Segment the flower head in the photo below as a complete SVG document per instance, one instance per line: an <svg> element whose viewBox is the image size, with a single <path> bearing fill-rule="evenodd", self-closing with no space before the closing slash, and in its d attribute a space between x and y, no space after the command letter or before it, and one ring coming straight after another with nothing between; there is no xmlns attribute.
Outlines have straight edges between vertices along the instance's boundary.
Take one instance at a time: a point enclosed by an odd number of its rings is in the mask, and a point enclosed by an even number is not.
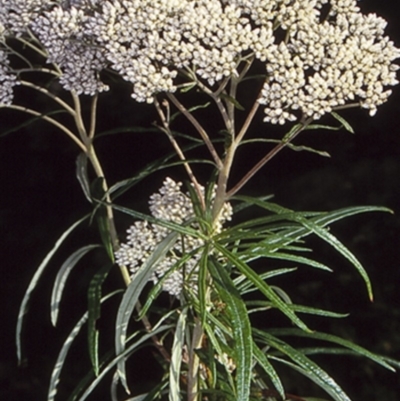
<svg viewBox="0 0 400 401"><path fill-rule="evenodd" d="M57 64L63 72L60 81L65 89L89 95L108 89L98 76L103 69L112 69L132 85L132 97L140 102L152 102L156 93L176 91L183 78L195 83L199 81L210 86L229 78L238 76L244 60L255 58L265 66L265 81L259 102L265 106L265 121L275 124L297 120L300 115L316 119L340 106L351 103L368 109L371 115L375 114L377 107L386 101L391 93L389 87L397 84L396 72L399 67L392 62L400 57L400 51L384 33L387 22L374 14L362 15L357 0L115 0L0 0L0 24L9 34L17 36L35 34L48 56L48 62Z"/></svg>
<svg viewBox="0 0 400 401"><path fill-rule="evenodd" d="M94 94L108 89L107 85L103 84L99 78L99 74L106 66L103 54L99 49L86 43L83 34L83 25L84 21L87 17L82 9L71 8L66 11L60 6L54 8L50 11L44 13L31 23L31 29L37 36L46 49L48 56L48 62L57 64L63 71L60 81L61 85L67 90L73 90L80 94L94 95Z"/></svg>

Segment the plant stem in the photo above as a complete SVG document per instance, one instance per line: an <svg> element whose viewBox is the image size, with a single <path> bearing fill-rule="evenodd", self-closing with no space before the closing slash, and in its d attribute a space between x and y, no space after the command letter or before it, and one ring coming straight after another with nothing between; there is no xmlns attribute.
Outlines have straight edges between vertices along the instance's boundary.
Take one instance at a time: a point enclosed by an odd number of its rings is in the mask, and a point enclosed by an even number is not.
<svg viewBox="0 0 400 401"><path fill-rule="evenodd" d="M113 210L111 205L112 201L108 191L108 186L106 178L93 146L93 139L95 131L95 126L97 103L97 96L92 100L91 111L90 115L91 119L90 134L88 135L83 122L79 97L73 90L71 93L74 101L75 109L75 122L79 133L86 146L85 153L90 161L97 177L99 178L103 178L103 189L105 194L107 219L108 228L111 240L111 244L114 251L118 250L119 244L114 218ZM129 272L126 266L120 266L119 266L124 283L128 286L131 281Z"/></svg>
<svg viewBox="0 0 400 401"><path fill-rule="evenodd" d="M195 351L195 350L200 348L203 340L204 335L204 331L202 326L200 320L196 319L195 326L193 332L191 345L189 353L189 366L187 386L187 393L188 401L198 401L198 378L200 362L199 358Z"/></svg>
<svg viewBox="0 0 400 401"><path fill-rule="evenodd" d="M223 162L223 167L219 172L217 189L214 203L213 208L213 218L216 222L224 204L229 196L227 193L227 185L231 169L236 151L248 129L251 124L260 104L259 103L257 98L244 123L242 127L237 136L232 138L232 142L228 148ZM231 119L234 119L234 114L232 110L231 114ZM234 121L231 125L234 126Z"/></svg>
<svg viewBox="0 0 400 401"><path fill-rule="evenodd" d="M52 99L62 106L66 111L74 117L76 113L74 109L65 102L62 99L55 95L45 88L35 85L28 81L20 80L20 84L27 87L34 89L44 94Z"/></svg>
<svg viewBox="0 0 400 401"><path fill-rule="evenodd" d="M196 129L202 138L205 144L209 150L214 161L218 169L222 169L222 162L214 146L207 133L197 120L179 101L173 94L169 93L168 92L167 96L178 109L192 124Z"/></svg>
<svg viewBox="0 0 400 401"><path fill-rule="evenodd" d="M74 141L83 152L87 151L85 144L81 141L67 128L65 126L54 119L43 114L35 110L22 106L11 104L13 105L2 106L12 109L24 112L30 114L50 123L58 128Z"/></svg>
<svg viewBox="0 0 400 401"><path fill-rule="evenodd" d="M226 194L227 198L231 197L241 189L260 169L278 153L284 148L299 134L312 122L312 118L309 118L300 124L298 129L292 133L288 139L284 139L278 144L269 152L245 174L241 180L230 190Z"/></svg>
<svg viewBox="0 0 400 401"><path fill-rule="evenodd" d="M236 145L239 146L239 144L243 138L247 131L250 125L253 120L256 113L257 112L260 105L259 100L258 102L259 96L254 103L242 127L235 140Z"/></svg>
<svg viewBox="0 0 400 401"><path fill-rule="evenodd" d="M183 162L184 167L191 181L192 182L203 211L205 210L205 204L204 197L202 193L200 185L197 180L185 156L178 143L175 139L170 129L169 122L169 106L167 101L165 101L168 113L168 117L166 117L157 99L154 97L154 103L157 111L160 117L163 127L159 127L168 137L178 156Z"/></svg>

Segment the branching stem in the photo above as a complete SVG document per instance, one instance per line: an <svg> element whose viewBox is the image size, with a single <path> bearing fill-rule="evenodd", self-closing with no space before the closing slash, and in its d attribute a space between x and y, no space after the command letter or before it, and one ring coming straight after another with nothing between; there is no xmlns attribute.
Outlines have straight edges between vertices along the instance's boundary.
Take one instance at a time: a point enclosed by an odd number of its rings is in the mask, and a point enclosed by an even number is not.
<svg viewBox="0 0 400 401"><path fill-rule="evenodd" d="M50 123L58 128L62 131L75 142L84 153L87 149L85 144L74 135L74 133L56 120L48 116L37 111L23 106L13 104L5 106L10 109L18 110L37 117L41 119Z"/></svg>
<svg viewBox="0 0 400 401"><path fill-rule="evenodd" d="M20 84L38 91L44 94L59 104L70 114L75 118L76 113L75 110L64 101L60 98L52 93L47 89L43 87L34 84L28 81L20 80Z"/></svg>
<svg viewBox="0 0 400 401"><path fill-rule="evenodd" d="M299 125L298 129L293 132L288 139L285 139L280 142L257 163L256 163L233 188L227 192L227 198L231 197L241 189L260 169L278 153L284 148L308 126L312 122L312 118L308 118Z"/></svg>
<svg viewBox="0 0 400 401"><path fill-rule="evenodd" d="M112 201L108 189L106 178L93 146L93 139L95 132L95 125L97 105L97 96L93 98L91 108L90 117L91 115L90 126L90 131L88 135L82 118L81 104L79 97L74 91L71 91L72 97L74 101L75 109L75 121L77 129L86 147L85 153L90 161L97 177L103 178L103 188L105 195L105 199L107 203L106 207L108 227L112 245L114 251L118 250L119 244L114 218L113 210L111 205ZM121 275L127 287L131 281L130 275L127 267L121 265L120 267Z"/></svg>
<svg viewBox="0 0 400 401"><path fill-rule="evenodd" d="M154 103L157 111L160 117L162 123L162 127L159 127L167 136L181 161L183 161L183 165L191 181L192 182L203 211L205 210L205 204L204 197L201 190L201 187L196 178L182 150L173 135L170 128L169 116L169 112L167 113L168 117L166 116L161 107L161 106L156 98L154 98ZM165 101L165 107L169 109L169 105L167 101Z"/></svg>
<svg viewBox="0 0 400 401"><path fill-rule="evenodd" d="M222 162L214 146L207 133L198 121L179 101L172 93L168 93L167 96L178 109L192 124L196 129L200 135L208 149L218 169L222 169Z"/></svg>

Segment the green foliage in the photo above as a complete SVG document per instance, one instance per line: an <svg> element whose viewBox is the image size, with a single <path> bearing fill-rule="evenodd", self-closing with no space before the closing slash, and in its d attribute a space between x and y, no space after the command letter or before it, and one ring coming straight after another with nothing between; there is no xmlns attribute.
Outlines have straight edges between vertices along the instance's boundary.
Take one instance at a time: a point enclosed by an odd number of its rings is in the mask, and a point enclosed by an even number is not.
<svg viewBox="0 0 400 401"><path fill-rule="evenodd" d="M237 196L236 218L250 207L257 207L264 212L255 219L240 221L217 234L212 232L200 208L195 209L200 231L193 228L193 220L181 225L149 216L124 207L113 205L113 209L164 227L171 232L155 249L138 271L122 295L116 315L115 334L115 353L99 356L99 332L95 322L100 318L103 301L117 293L113 292L103 297L102 288L112 266L107 264L95 273L88 287L88 309L65 340L54 369L49 389L48 401L55 401L61 372L67 358L70 346L76 339L83 325L87 323L88 335L88 350L93 370L78 387L71 400L85 401L108 373L114 371L114 389L120 381L127 393L131 392L126 369L126 359L135 358L136 350L154 343L168 355L166 344L171 343L170 360L163 385L156 391L128 398L132 400L155 400L168 390L170 401L180 400L186 390L182 386L192 373L201 372L195 390L213 400L251 400L256 392L268 389L271 399L286 398L285 381L276 371L276 365L284 365L298 372L319 386L336 401L350 401L348 397L328 372L316 364L310 357L315 354L347 354L363 356L393 371L396 362L372 353L337 336L313 331L298 314L342 319L346 315L294 303L284 289L270 283L276 277L295 273L300 266L332 272L333 268L301 254L310 252L305 239L311 235L318 236L349 261L362 277L371 295L371 285L366 272L354 256L329 230L332 223L357 214L374 211L389 211L380 207L353 207L330 212L296 212L262 199ZM168 311L160 309L158 321L150 322L146 314L156 312L164 281L174 271L183 267L197 251L201 253L198 265L197 289L183 293L176 307ZM180 235L202 239L204 245L190 253L183 253L179 260L154 287L147 289L146 285L158 263L170 252ZM51 310L53 325L57 320L60 301L66 281L83 256L99 245L88 245L77 250L67 259L58 272L53 289ZM252 325L249 317L254 313L268 315L274 309L289 319L289 323L298 327L276 328L269 326L262 330ZM29 296L51 258L71 231L85 219L81 219L66 231L39 267L22 305L18 324L19 333ZM297 348L282 340L286 336L309 339L316 343L322 341L333 346ZM129 328L135 309L138 314L137 319L147 321L144 328L131 333ZM274 260L298 265L296 267L274 268ZM255 265L265 259L262 272ZM144 299L143 309L138 303L140 296Z"/></svg>

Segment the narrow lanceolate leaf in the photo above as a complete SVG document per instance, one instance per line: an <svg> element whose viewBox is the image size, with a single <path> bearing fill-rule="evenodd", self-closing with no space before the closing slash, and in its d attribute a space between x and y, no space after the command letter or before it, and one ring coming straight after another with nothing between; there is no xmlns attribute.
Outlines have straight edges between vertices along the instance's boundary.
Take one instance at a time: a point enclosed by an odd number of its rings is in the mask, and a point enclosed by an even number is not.
<svg viewBox="0 0 400 401"><path fill-rule="evenodd" d="M160 261L174 244L179 234L175 232L172 232L157 246L153 252L133 277L131 282L127 288L120 304L116 321L115 338L116 356L124 353L127 334L128 325L132 314L139 297L144 287L150 278ZM121 359L118 364L118 370L121 382L129 394L129 391L126 380L125 365L124 359Z"/></svg>
<svg viewBox="0 0 400 401"><path fill-rule="evenodd" d="M395 371L395 369L386 362L384 358L371 352L364 348L349 341L333 335L326 333L317 332L309 333L305 333L301 331L294 328L289 328L285 329L274 329L270 330L271 333L275 333L279 336L297 336L320 340L338 344L344 347L353 351L361 356L368 358L390 370Z"/></svg>
<svg viewBox="0 0 400 401"><path fill-rule="evenodd" d="M86 154L82 152L77 158L76 163L76 175L79 182L81 186L83 192L87 200L91 203L93 202L90 191L90 183L87 168L87 156Z"/></svg>
<svg viewBox="0 0 400 401"><path fill-rule="evenodd" d="M252 291L253 285L253 283L247 279L244 275L241 275L233 280L235 284L236 288L237 287L241 294ZM296 266L293 268L283 268L269 271L259 274L259 276L262 280L266 280L270 278L284 274L290 273L297 270Z"/></svg>
<svg viewBox="0 0 400 401"><path fill-rule="evenodd" d="M326 391L335 401L351 401L347 395L335 381L321 368L314 362L307 357L301 352L279 339L266 332L258 330L253 331L270 346L275 349L281 352L294 362L293 364L289 361L279 358L272 358L291 366L308 377L309 379L313 381Z"/></svg>
<svg viewBox="0 0 400 401"><path fill-rule="evenodd" d="M88 317L88 312L85 312L81 318L76 324L68 336L63 345L58 355L57 360L53 369L49 386L48 395L47 401L54 401L58 389L57 388L59 382L59 378L70 348L85 322L87 321ZM101 303L112 297L120 292L119 290L106 295L101 301Z"/></svg>
<svg viewBox="0 0 400 401"><path fill-rule="evenodd" d="M201 255L199 265L199 269L198 290L199 302L201 321L204 325L207 308L207 299L206 295L207 291L207 281L208 267L207 269L208 263L208 256L209 249L207 245Z"/></svg>
<svg viewBox="0 0 400 401"><path fill-rule="evenodd" d="M247 401L249 398L252 367L253 344L251 326L245 304L229 276L222 265L216 260L209 258L209 269L219 292L221 296L221 300L226 303L231 317L233 337L235 342L236 360L236 397L237 401Z"/></svg>
<svg viewBox="0 0 400 401"><path fill-rule="evenodd" d="M91 250L100 247L96 244L93 244L82 247L69 256L66 260L62 265L57 274L53 288L51 298L51 321L54 326L56 326L59 312L60 303L65 285L71 271L82 258L84 256Z"/></svg>
<svg viewBox="0 0 400 401"><path fill-rule="evenodd" d="M337 113L335 112L331 112L331 115L338 121L339 121L346 130L351 133L354 134L354 130L346 119L345 119Z"/></svg>
<svg viewBox="0 0 400 401"><path fill-rule="evenodd" d="M300 366L287 360L277 357L271 355L271 358L284 364L288 366L297 371L307 378L312 381L320 387L336 401L352 401L336 382L333 378L332 378L324 371L320 368L316 369L311 369L307 367ZM323 377L319 376L319 374L323 374Z"/></svg>
<svg viewBox="0 0 400 401"><path fill-rule="evenodd" d="M281 252L263 252L263 250L257 250L257 254L270 258L283 260L290 261L313 267L319 269L327 271L332 273L332 269L325 265L312 259L297 255Z"/></svg>
<svg viewBox="0 0 400 401"><path fill-rule="evenodd" d="M160 400L162 395L167 393L167 388L169 383L168 378L165 378L164 380L160 382L155 386L154 386L150 392L143 394L138 395L127 399L124 399L124 401L147 401Z"/></svg>
<svg viewBox="0 0 400 401"><path fill-rule="evenodd" d="M368 275L364 268L358 260L350 250L346 247L333 235L329 231L322 227L318 225L312 223L306 219L300 219L299 222L309 229L315 234L328 243L337 251L348 260L350 261L359 273L365 282L369 297L372 302L373 299L372 286Z"/></svg>
<svg viewBox="0 0 400 401"><path fill-rule="evenodd" d="M311 332L311 331L302 320L298 317L290 306L282 300L270 286L261 279L257 273L252 270L249 266L224 247L219 245L218 243L213 244L217 250L224 256L244 275L251 281L252 281L259 290L262 293L271 301L272 305L278 309L283 313L296 325L300 328L306 331Z"/></svg>
<svg viewBox="0 0 400 401"><path fill-rule="evenodd" d="M48 392L47 401L54 401L58 389L57 389L62 368L65 362L66 357L73 342L79 333L82 327L86 322L88 317L88 313L86 312L74 327L68 336L59 354L55 365L52 372L49 388Z"/></svg>
<svg viewBox="0 0 400 401"><path fill-rule="evenodd" d="M95 274L90 283L88 291L88 344L89 354L93 369L96 376L98 375L99 369L98 346L98 341L99 333L96 327L96 322L100 317L101 311L101 307L102 285L113 265L108 264Z"/></svg>
<svg viewBox="0 0 400 401"><path fill-rule="evenodd" d="M185 331L186 327L187 309L188 308L184 308L179 317L175 331L171 357L170 368L170 372L169 401L181 401L180 386L181 366L182 356L182 352L184 344Z"/></svg>
<svg viewBox="0 0 400 401"><path fill-rule="evenodd" d="M102 380L115 366L123 361L138 349L142 344L148 340L153 336L170 329L174 327L170 325L163 325L158 327L150 332L145 334L139 339L127 347L123 352L116 356L113 360L108 363L96 378L92 382L78 400L79 401L83 401L87 399L87 398Z"/></svg>
<svg viewBox="0 0 400 401"><path fill-rule="evenodd" d="M280 214L284 213L287 218L300 224L311 232L318 236L332 246L339 253L352 263L363 279L366 285L368 293L370 299L373 300L372 286L368 274L355 256L333 235L325 228L311 219L308 219L301 215L290 210L273 203L261 201L254 198L244 196L240 196L236 198L255 204L274 213Z"/></svg>
<svg viewBox="0 0 400 401"><path fill-rule="evenodd" d="M254 356L257 362L264 370L266 372L275 388L278 392L282 399L285 399L285 392L281 381L279 376L270 362L264 352L262 352L260 348L253 342L253 348Z"/></svg>
<svg viewBox="0 0 400 401"><path fill-rule="evenodd" d="M40 278L51 259L71 232L81 223L89 217L85 216L77 221L66 230L57 241L54 246L52 250L48 253L42 262L37 269L32 279L29 284L19 309L17 324L16 329L16 337L17 357L19 362L21 362L22 353L21 350L21 334L23 321L26 314L31 295L35 288Z"/></svg>
<svg viewBox="0 0 400 401"><path fill-rule="evenodd" d="M152 216L144 214L128 208L112 204L113 209L117 210L141 220L147 221L153 224L163 227L181 234L190 236L195 238L199 238L207 240L207 237L198 230L195 229L188 226L183 225L175 223L171 221L163 220L155 218Z"/></svg>

